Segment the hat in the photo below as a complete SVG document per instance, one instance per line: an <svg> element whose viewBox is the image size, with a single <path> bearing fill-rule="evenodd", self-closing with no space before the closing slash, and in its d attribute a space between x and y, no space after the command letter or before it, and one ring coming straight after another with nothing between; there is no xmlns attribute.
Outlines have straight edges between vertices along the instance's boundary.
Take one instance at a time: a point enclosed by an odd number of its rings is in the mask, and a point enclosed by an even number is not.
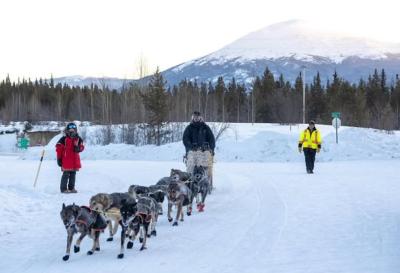
<svg viewBox="0 0 400 273"><path fill-rule="evenodd" d="M194 111L192 115L192 122L204 122L204 120L199 111Z"/></svg>
<svg viewBox="0 0 400 273"><path fill-rule="evenodd" d="M314 120L311 120L310 119L309 124L311 124L315 125L315 121Z"/></svg>
<svg viewBox="0 0 400 273"><path fill-rule="evenodd" d="M76 124L71 122L72 123L68 123L66 127L66 130L74 129L77 130L77 125Z"/></svg>

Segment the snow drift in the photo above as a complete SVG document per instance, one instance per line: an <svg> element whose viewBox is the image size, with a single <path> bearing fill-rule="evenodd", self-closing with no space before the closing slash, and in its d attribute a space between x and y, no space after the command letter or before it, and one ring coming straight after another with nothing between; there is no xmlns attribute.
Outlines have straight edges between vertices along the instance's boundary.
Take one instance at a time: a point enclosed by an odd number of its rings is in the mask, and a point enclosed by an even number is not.
<svg viewBox="0 0 400 273"><path fill-rule="evenodd" d="M231 124L229 128L217 142L216 157L217 162L294 162L303 161L303 156L297 152L297 145L300 132L305 129L306 125L252 124ZM339 141L337 145L335 132L332 126L320 125L318 127L323 137L322 152L318 155L317 160L322 162L331 161L362 160L378 160L400 158L400 133L396 131L389 132L373 129L346 127L341 127L339 131ZM124 144L94 145L95 127L89 127L88 131L85 151L81 155L82 160L138 160L161 161L181 161L185 152L182 142L171 143L158 147L153 145L137 146ZM11 136L0 136L0 152L9 152L13 150ZM33 147L19 155L24 159L37 159L43 149L39 147ZM54 138L46 147L46 160L55 160L54 146L61 135Z"/></svg>

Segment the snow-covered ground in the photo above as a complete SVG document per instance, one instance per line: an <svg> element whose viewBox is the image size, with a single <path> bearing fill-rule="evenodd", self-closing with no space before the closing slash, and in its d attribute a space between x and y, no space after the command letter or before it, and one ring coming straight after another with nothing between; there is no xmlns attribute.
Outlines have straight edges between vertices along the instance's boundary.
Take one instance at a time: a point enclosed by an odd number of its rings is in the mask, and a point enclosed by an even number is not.
<svg viewBox="0 0 400 273"><path fill-rule="evenodd" d="M332 272L365 273L400 272L400 189L398 182L400 164L399 133L390 134L369 129L343 128L340 133L340 143L336 146L332 127L320 126L325 140L314 175L306 175L302 155L298 154L296 145L298 133L304 126L236 125L219 141L215 169L216 191L209 197L204 214L195 213L177 227L172 227L164 214L159 221L157 237L149 239L147 251L139 252L137 243L132 250L127 250L124 260L118 260L119 241L105 242L105 236L101 236L101 251L93 256L85 255L91 244L89 238L83 241L81 253L73 254L67 263L61 259L65 252L66 233L58 214L63 202L87 205L90 197L99 192L126 191L131 184L150 185L169 173L170 168L184 168L181 160L183 151L180 142L159 147L148 146L132 148L126 145L90 146L82 154L84 167L77 175L78 194L63 195L58 192L61 173L54 160L44 161L37 188L32 188L40 149L29 150L21 159L20 154L0 156L0 219L0 272L144 272L271 272L328 273ZM54 154L52 142L48 147L48 160Z"/></svg>

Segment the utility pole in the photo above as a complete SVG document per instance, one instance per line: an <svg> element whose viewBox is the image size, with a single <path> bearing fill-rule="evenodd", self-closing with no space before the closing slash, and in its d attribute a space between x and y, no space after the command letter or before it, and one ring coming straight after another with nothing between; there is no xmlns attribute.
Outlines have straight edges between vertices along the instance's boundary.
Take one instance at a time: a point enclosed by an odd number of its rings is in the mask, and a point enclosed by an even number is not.
<svg viewBox="0 0 400 273"><path fill-rule="evenodd" d="M252 104L251 108L252 110L251 117L252 121L252 125L254 125L254 87L251 93L251 106Z"/></svg>
<svg viewBox="0 0 400 273"><path fill-rule="evenodd" d="M253 88L251 92L251 114L252 124L253 126L255 121L254 114L255 114L254 109L255 104L254 101L255 98L254 93L255 89L254 91L254 85L255 87L254 83L255 83L253 79L253 82ZM255 78L256 80L256 73L254 69L252 72L252 76L254 80Z"/></svg>
<svg viewBox="0 0 400 273"><path fill-rule="evenodd" d="M302 67L303 71L302 75L303 73L303 124L305 124L306 123L305 118L305 102L306 104L305 95L305 85L306 87L305 80L305 68L307 67L303 66Z"/></svg>

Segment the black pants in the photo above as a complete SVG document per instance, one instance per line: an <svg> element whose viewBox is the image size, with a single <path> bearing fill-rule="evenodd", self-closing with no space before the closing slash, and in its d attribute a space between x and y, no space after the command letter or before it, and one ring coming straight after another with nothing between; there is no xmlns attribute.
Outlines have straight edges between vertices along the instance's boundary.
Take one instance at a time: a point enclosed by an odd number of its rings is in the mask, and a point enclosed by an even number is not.
<svg viewBox="0 0 400 273"><path fill-rule="evenodd" d="M311 148L305 148L304 147L303 152L304 150L305 160L307 171L313 171L314 169L314 165L316 153L316 150Z"/></svg>
<svg viewBox="0 0 400 273"><path fill-rule="evenodd" d="M68 190L66 189L71 190L75 188L75 185L76 171L64 171L62 176L61 181L60 188L61 192Z"/></svg>

